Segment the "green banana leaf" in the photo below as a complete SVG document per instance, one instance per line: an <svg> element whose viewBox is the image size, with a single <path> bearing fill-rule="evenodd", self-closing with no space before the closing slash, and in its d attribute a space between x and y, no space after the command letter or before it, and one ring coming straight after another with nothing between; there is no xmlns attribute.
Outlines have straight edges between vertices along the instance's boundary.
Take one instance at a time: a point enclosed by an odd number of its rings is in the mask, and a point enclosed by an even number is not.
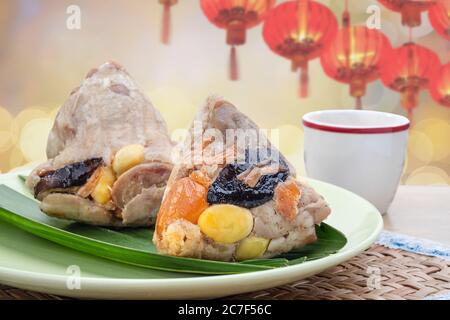
<svg viewBox="0 0 450 320"><path fill-rule="evenodd" d="M316 227L318 239L315 243L272 259L249 260L238 263L231 263L169 256L158 254L152 242L153 229L148 228L126 229L111 229L86 225L66 220L49 217L40 211L38 202L4 185L0 185L0 219L35 235L82 252L119 262L152 269L176 272L203 274L231 274L266 270L305 262L309 260L321 258L334 253L341 249L346 243L346 238L341 232L324 223Z"/></svg>

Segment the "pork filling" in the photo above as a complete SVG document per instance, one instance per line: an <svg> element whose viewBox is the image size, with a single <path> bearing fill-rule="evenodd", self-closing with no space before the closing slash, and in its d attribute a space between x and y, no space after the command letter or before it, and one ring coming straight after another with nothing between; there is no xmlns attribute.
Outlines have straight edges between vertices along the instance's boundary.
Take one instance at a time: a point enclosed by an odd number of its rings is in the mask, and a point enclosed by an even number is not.
<svg viewBox="0 0 450 320"><path fill-rule="evenodd" d="M40 180L35 187L35 197L42 201L41 208L44 212L57 216L70 215L65 202L76 203L79 209L72 212L73 219L83 211L83 220L93 224L99 224L106 223L112 225L117 224L114 219L118 219L126 225L151 224L155 223L156 215L166 184L173 165L160 162L144 162L144 148L137 145L128 145L116 152L109 167L102 158L95 158L70 164L55 170L43 170L39 176ZM84 211L92 213L93 217L89 218ZM53 196L58 194L67 196L63 197Z"/></svg>

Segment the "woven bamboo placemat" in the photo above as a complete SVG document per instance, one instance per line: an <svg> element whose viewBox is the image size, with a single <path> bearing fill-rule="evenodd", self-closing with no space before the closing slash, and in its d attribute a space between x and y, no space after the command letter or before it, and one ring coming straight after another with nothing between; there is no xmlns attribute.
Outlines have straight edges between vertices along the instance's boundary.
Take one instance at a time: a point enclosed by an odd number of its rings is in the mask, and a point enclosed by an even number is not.
<svg viewBox="0 0 450 320"><path fill-rule="evenodd" d="M342 264L312 277L279 287L230 297L230 299L267 299L284 300L288 299L309 300L338 300L355 299L359 300L374 299L388 299L413 300L422 299L432 296L450 293L450 261L400 250L392 249L379 245L374 245L361 254ZM0 285L0 299L32 300L65 299L57 296L27 291Z"/></svg>

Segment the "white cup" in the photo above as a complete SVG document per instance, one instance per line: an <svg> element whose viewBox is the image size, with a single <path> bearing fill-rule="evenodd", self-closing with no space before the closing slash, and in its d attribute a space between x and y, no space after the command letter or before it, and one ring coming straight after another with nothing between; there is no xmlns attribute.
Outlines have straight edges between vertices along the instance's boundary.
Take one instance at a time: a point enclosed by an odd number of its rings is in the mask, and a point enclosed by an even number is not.
<svg viewBox="0 0 450 320"><path fill-rule="evenodd" d="M312 178L335 184L362 196L376 206L381 213L385 214L395 195L403 171L408 134L409 120L402 116L381 112L361 110L327 110L308 113L303 117L304 133L304 158L307 175Z"/></svg>

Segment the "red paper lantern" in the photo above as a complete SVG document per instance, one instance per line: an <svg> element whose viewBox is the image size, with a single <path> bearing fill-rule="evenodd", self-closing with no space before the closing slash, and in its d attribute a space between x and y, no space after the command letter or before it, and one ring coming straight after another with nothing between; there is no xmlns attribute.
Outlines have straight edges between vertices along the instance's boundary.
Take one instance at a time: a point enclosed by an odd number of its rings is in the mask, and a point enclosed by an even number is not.
<svg viewBox="0 0 450 320"><path fill-rule="evenodd" d="M429 13L429 19L433 27L437 32L439 34L445 38L450 41L450 0L437 0L436 4L430 8Z"/></svg>
<svg viewBox="0 0 450 320"><path fill-rule="evenodd" d="M227 44L231 46L230 59L230 80L238 80L238 70L236 52L235 46L242 45L246 42L246 30L255 26L261 23L267 13L275 4L275 0L200 0L201 7L208 20L216 26L227 30L226 39Z"/></svg>
<svg viewBox="0 0 450 320"><path fill-rule="evenodd" d="M308 93L308 62L313 59L319 57L328 46L336 34L338 26L337 20L332 11L322 4L309 0L300 0L296 1L289 1L281 4L269 12L264 24L263 33L264 40L273 52L292 61L291 67L292 71L296 71L300 68L300 88L299 92L301 97L306 97Z"/></svg>
<svg viewBox="0 0 450 320"><path fill-rule="evenodd" d="M430 92L434 100L439 103L446 107L450 107L450 63L449 63L441 67L440 71L430 84Z"/></svg>
<svg viewBox="0 0 450 320"><path fill-rule="evenodd" d="M326 74L330 77L340 82L345 83L350 85L350 92L351 96L356 98L358 110L362 105L361 99L365 95L367 84L379 78L381 63L386 63L392 52L392 48L388 39L384 34L376 30L361 26L356 27L346 27L340 30L337 36L332 42L330 46L321 57L321 64Z"/></svg>
<svg viewBox="0 0 450 320"><path fill-rule="evenodd" d="M439 71L440 65L439 57L432 51L422 46L412 43L407 43L401 47L394 49L393 53L390 59L386 61L381 70L381 79L385 85L393 90L400 92L402 96L402 105L411 117L412 111L418 104L418 95L421 90L428 88L431 80L436 76Z"/></svg>
<svg viewBox="0 0 450 320"><path fill-rule="evenodd" d="M387 8L393 11L401 13L402 20L402 24L409 27L415 27L421 25L421 13L429 9L437 0L377 0L381 3Z"/></svg>
<svg viewBox="0 0 450 320"><path fill-rule="evenodd" d="M178 0L159 0L159 3L164 6L163 7L162 30L161 28L161 42L165 44L169 44L170 40L171 26L171 7L176 4L177 4Z"/></svg>

